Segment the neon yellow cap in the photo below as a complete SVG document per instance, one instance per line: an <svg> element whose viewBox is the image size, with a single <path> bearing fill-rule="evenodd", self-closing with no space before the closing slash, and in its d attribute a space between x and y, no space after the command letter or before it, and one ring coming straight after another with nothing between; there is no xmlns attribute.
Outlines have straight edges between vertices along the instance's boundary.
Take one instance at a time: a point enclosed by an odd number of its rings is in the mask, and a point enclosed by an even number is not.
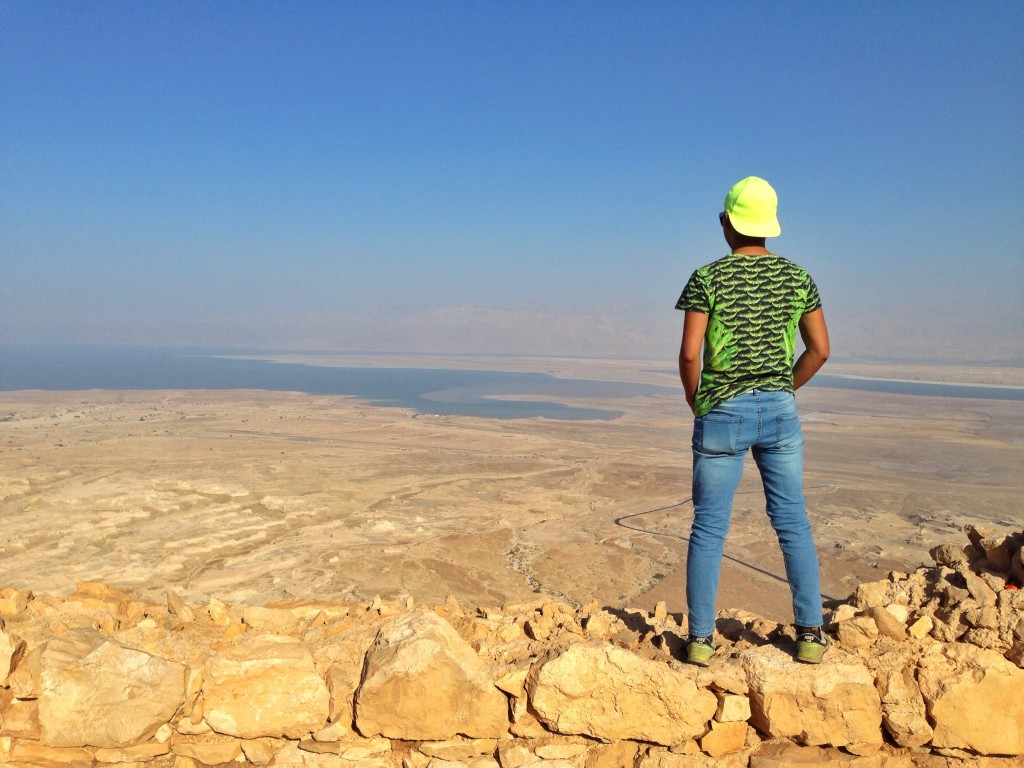
<svg viewBox="0 0 1024 768"><path fill-rule="evenodd" d="M753 237L776 237L782 232L777 217L778 198L775 191L767 181L755 176L749 176L734 185L726 195L724 208L734 229L739 233Z"/></svg>

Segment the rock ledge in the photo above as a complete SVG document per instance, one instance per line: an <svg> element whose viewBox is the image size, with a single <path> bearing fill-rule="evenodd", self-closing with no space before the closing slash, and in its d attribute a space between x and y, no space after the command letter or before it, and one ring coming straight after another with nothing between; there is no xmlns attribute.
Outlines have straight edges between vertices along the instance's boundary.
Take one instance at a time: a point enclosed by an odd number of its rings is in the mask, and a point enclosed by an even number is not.
<svg viewBox="0 0 1024 768"><path fill-rule="evenodd" d="M719 650L708 670L686 666L677 660L686 631L660 604L655 613L596 605L579 607L552 600L470 609L451 598L436 607L414 607L411 601L333 602L299 601L262 606L230 606L215 598L194 605L169 592L166 604L151 604L109 585L86 581L64 599L9 588L0 590L0 765L190 767L228 763L261 766L364 766L368 768L642 768L826 766L924 768L1024 766L1024 532L1008 535L967 526L967 545L944 544L931 551L937 565L860 586L848 600L832 606L828 630L835 642L820 667L794 663L792 630L750 614L729 610L718 615Z"/></svg>

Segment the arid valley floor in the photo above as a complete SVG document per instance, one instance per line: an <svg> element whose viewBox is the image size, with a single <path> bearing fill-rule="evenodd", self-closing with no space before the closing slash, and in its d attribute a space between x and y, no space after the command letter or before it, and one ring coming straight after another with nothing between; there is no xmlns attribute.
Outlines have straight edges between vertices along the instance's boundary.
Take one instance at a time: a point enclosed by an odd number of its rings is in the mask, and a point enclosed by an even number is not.
<svg viewBox="0 0 1024 768"><path fill-rule="evenodd" d="M579 603L649 607L660 599L680 613L689 515L689 415L681 394L613 400L581 399L570 404L622 410L625 415L610 421L508 420L422 415L345 398L261 391L0 392L0 585L66 595L78 581L96 580L158 599L169 588L192 600L208 595L255 604L314 595L321 599L410 595L418 602L442 601L449 592L468 604L488 605L541 592ZM798 393L807 443L804 481L828 597L844 598L856 583L926 562L931 545L962 538L959 529L969 521L1007 531L1021 526L1024 485L1024 411L1019 401L893 395L810 387ZM781 556L765 515L757 471L748 458L726 551L719 607L745 608L780 621L791 618ZM673 374L645 361L408 358L387 365L539 370L562 376L678 385ZM869 376L1022 385L1021 369L894 368L830 364L831 372ZM380 365L380 359L349 357L320 364Z"/></svg>

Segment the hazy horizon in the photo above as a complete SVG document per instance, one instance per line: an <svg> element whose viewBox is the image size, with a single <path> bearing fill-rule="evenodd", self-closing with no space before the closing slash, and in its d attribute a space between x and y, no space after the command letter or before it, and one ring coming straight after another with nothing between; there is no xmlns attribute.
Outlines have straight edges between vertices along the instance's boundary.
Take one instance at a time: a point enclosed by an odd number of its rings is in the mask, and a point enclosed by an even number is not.
<svg viewBox="0 0 1024 768"><path fill-rule="evenodd" d="M769 246L808 269L819 285L830 326L834 358L1024 364L1023 254L1024 65L1019 54L1024 6L937 3L830 5L545 3L415 5L185 3L173 6L10 2L0 7L0 100L0 342L24 342L675 359L682 318L674 303L692 270L727 253L716 218L729 185L749 174L764 176L779 190L782 235Z"/></svg>

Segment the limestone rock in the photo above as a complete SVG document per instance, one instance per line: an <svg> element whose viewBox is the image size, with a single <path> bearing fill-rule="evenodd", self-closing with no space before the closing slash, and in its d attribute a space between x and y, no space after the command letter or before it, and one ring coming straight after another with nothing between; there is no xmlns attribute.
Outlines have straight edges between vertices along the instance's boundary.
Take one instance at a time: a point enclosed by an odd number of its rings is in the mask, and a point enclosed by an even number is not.
<svg viewBox="0 0 1024 768"><path fill-rule="evenodd" d="M725 694L720 694L719 699L718 708L715 715L715 720L722 722L744 722L750 719L751 715L750 699L746 696Z"/></svg>
<svg viewBox="0 0 1024 768"><path fill-rule="evenodd" d="M632 739L670 746L702 733L717 709L717 700L712 692L696 687L695 672L648 660L614 646L578 644L560 654L537 663L531 671L527 684L531 707L546 726L559 733L588 735L603 740Z"/></svg>
<svg viewBox="0 0 1024 768"><path fill-rule="evenodd" d="M186 605L180 596L172 590L166 592L167 609L173 615L178 616L183 623L192 623L195 619L195 612L190 606Z"/></svg>
<svg viewBox="0 0 1024 768"><path fill-rule="evenodd" d="M909 619L910 615L910 609L908 605L894 604L885 605L885 610L897 620L901 625L905 625Z"/></svg>
<svg viewBox="0 0 1024 768"><path fill-rule="evenodd" d="M583 628L589 637L606 639L613 633L613 627L617 628L617 618L600 610L596 610L584 616L581 623Z"/></svg>
<svg viewBox="0 0 1024 768"><path fill-rule="evenodd" d="M40 657L39 720L44 744L56 747L94 746L108 748L126 747L151 739L159 728L170 720L182 703L185 689L185 669L182 665L122 646L91 629L76 629L48 641Z"/></svg>
<svg viewBox="0 0 1024 768"><path fill-rule="evenodd" d="M605 745L599 745L591 748L587 755L584 768L620 768L633 765L638 751L638 746L635 742L627 741L620 741ZM501 768L506 768L503 763Z"/></svg>
<svg viewBox="0 0 1024 768"><path fill-rule="evenodd" d="M215 597L210 597L206 610L212 622L218 626L226 627L232 623L232 616L230 608L225 602Z"/></svg>
<svg viewBox="0 0 1024 768"><path fill-rule="evenodd" d="M483 755L493 755L498 745L497 739L462 739L423 743L419 747L419 751L425 755L446 760L465 761Z"/></svg>
<svg viewBox="0 0 1024 768"><path fill-rule="evenodd" d="M746 695L749 691L746 673L739 661L735 658L723 658L719 660L716 656L716 661L711 667L701 670L697 679L698 687L712 687L716 690L736 695Z"/></svg>
<svg viewBox="0 0 1024 768"><path fill-rule="evenodd" d="M327 686L315 670L311 653L305 646L293 639L274 635L245 635L237 644L210 658L204 668L202 687L205 720L216 732L247 739L266 737L299 738L324 726L328 718L330 698Z"/></svg>
<svg viewBox="0 0 1024 768"><path fill-rule="evenodd" d="M519 768L528 762L532 761L535 757L532 753L525 745L520 742L514 741L503 741L498 744L497 752L500 765L504 768Z"/></svg>
<svg viewBox="0 0 1024 768"><path fill-rule="evenodd" d="M871 617L875 623L879 634L897 640L906 640L907 633L903 623L896 618L891 611L886 608L873 607L866 610L866 615Z"/></svg>
<svg viewBox="0 0 1024 768"><path fill-rule="evenodd" d="M753 722L761 731L775 737L791 738L804 744L841 746L854 743L880 743L882 714L880 697L874 686L874 678L865 666L850 656L834 651L819 665L800 665L778 648L765 647L742 652L739 656L748 676Z"/></svg>
<svg viewBox="0 0 1024 768"><path fill-rule="evenodd" d="M400 763L392 754L355 761L350 761L341 757L336 753L317 753L300 749L298 743L292 741L284 744L275 754L271 763L274 768L398 768Z"/></svg>
<svg viewBox="0 0 1024 768"><path fill-rule="evenodd" d="M357 733L352 729L351 720L347 722L328 723L325 727L313 732L312 739L321 742L337 742L359 737Z"/></svg>
<svg viewBox="0 0 1024 768"><path fill-rule="evenodd" d="M43 646L37 646L23 654L8 677L6 684L17 698L26 699L33 699L38 698L40 688L39 684L41 661Z"/></svg>
<svg viewBox="0 0 1024 768"><path fill-rule="evenodd" d="M923 615L908 627L908 634L917 639L921 639L927 636L932 630L934 626L934 622L930 615Z"/></svg>
<svg viewBox="0 0 1024 768"><path fill-rule="evenodd" d="M636 762L636 768L747 768L748 762L748 756L746 751L722 755L715 757L699 753L695 754L685 754L669 751L662 748L651 748Z"/></svg>
<svg viewBox="0 0 1024 768"><path fill-rule="evenodd" d="M849 619L838 623L836 630L839 643L845 648L863 650L869 649L879 635L878 626L873 618L865 615Z"/></svg>
<svg viewBox="0 0 1024 768"><path fill-rule="evenodd" d="M40 738L41 732L38 715L38 700L21 700L14 698L10 690L0 689L0 734L21 739L36 740Z"/></svg>
<svg viewBox="0 0 1024 768"><path fill-rule="evenodd" d="M541 745L535 748L534 752L537 756L547 760L574 760L587 752L587 748L585 744L579 743L572 743L560 742Z"/></svg>
<svg viewBox="0 0 1024 768"><path fill-rule="evenodd" d="M1024 585L1024 545L1016 547L1011 557L1010 570L1010 575L1015 581L1018 586ZM1024 538L1024 532L1022 532L1022 538Z"/></svg>
<svg viewBox="0 0 1024 768"><path fill-rule="evenodd" d="M253 606L248 606L243 609L243 620L246 625L258 630L284 634L294 632L300 624L300 620L295 614L288 610L280 608L272 608Z"/></svg>
<svg viewBox="0 0 1024 768"><path fill-rule="evenodd" d="M1008 660L1020 667L1024 667L1024 616L1017 623L1010 639L1012 645L1005 655Z"/></svg>
<svg viewBox="0 0 1024 768"><path fill-rule="evenodd" d="M357 736L346 740L333 743L326 743L313 740L304 740L299 742L299 750L322 754L336 755L347 761L359 762L380 757L392 752L392 745L389 739L377 738L365 739Z"/></svg>
<svg viewBox="0 0 1024 768"><path fill-rule="evenodd" d="M1024 687L1024 672L997 653L963 645L949 647L922 660L919 675L920 688L931 720L934 724L933 746L973 750L984 755L1024 755L1024 698L1020 695Z"/></svg>
<svg viewBox="0 0 1024 768"><path fill-rule="evenodd" d="M86 609L92 610L107 611L112 617L127 614L128 594L101 582L86 581L78 583L77 590L66 598L67 603L76 603Z"/></svg>
<svg viewBox="0 0 1024 768"><path fill-rule="evenodd" d="M890 595L890 582L886 581L875 581L877 582L862 583L856 589L853 596L853 602L856 607L862 610L871 607L883 607L891 602Z"/></svg>
<svg viewBox="0 0 1024 768"><path fill-rule="evenodd" d="M979 576L968 569L961 567L959 572L965 582L967 590L971 597L981 606L994 606L996 603L996 593L988 583Z"/></svg>
<svg viewBox="0 0 1024 768"><path fill-rule="evenodd" d="M308 644L312 651L316 670L328 681L328 686L335 685L332 691L332 700L338 700L338 693L343 693L342 698L347 697L350 709L361 677L366 651L376 637L380 623L361 623L342 617L321 632L308 632L303 635L303 641ZM342 688L348 688L347 694ZM333 672L331 667L338 667Z"/></svg>
<svg viewBox="0 0 1024 768"><path fill-rule="evenodd" d="M898 745L905 747L918 747L926 744L932 739L933 731L927 719L924 701L914 679L912 669L905 667L880 674L876 684L881 698L883 711L883 724Z"/></svg>
<svg viewBox="0 0 1024 768"><path fill-rule="evenodd" d="M714 721L710 731L700 739L701 750L712 757L719 757L725 754L741 751L744 747L747 733L747 724L741 721L725 722Z"/></svg>
<svg viewBox="0 0 1024 768"><path fill-rule="evenodd" d="M669 751L674 754L689 755L696 755L701 753L700 747L696 741L691 739L669 748Z"/></svg>
<svg viewBox="0 0 1024 768"><path fill-rule="evenodd" d="M387 739L364 739L356 743L343 743L340 748L338 754L346 764L361 766L376 760L378 765L385 762L390 763L393 756L391 742Z"/></svg>
<svg viewBox="0 0 1024 768"><path fill-rule="evenodd" d="M526 697L525 684L529 672L529 668L521 668L519 669L513 669L495 681L496 686L501 690L516 698L522 698Z"/></svg>
<svg viewBox="0 0 1024 768"><path fill-rule="evenodd" d="M525 622L524 627L524 631L529 638L539 641L544 641L555 630L556 626L554 622L551 618L542 615L532 617Z"/></svg>
<svg viewBox="0 0 1024 768"><path fill-rule="evenodd" d="M987 526L983 526L969 523L965 525L963 529L972 545L981 550L981 541L986 538L990 538L996 536L998 532Z"/></svg>
<svg viewBox="0 0 1024 768"><path fill-rule="evenodd" d="M334 663L329 667L326 681L330 695L330 705L328 721L332 724L351 731L353 720L353 697L359 681L354 670L347 664Z"/></svg>
<svg viewBox="0 0 1024 768"><path fill-rule="evenodd" d="M963 545L949 543L936 546L929 550L929 554L937 565L943 566L954 567L967 560Z"/></svg>
<svg viewBox="0 0 1024 768"><path fill-rule="evenodd" d="M13 671L24 652L26 646L24 641L15 635L8 633L0 628L0 686L4 685L9 675Z"/></svg>
<svg viewBox="0 0 1024 768"><path fill-rule="evenodd" d="M340 664L333 664L327 671L327 688L331 695L331 704L328 714L328 727L313 734L313 738L319 741L329 740L334 741L356 735L352 729L352 698L355 694L355 689L359 682L354 671L348 665Z"/></svg>
<svg viewBox="0 0 1024 768"><path fill-rule="evenodd" d="M836 624L854 617L858 612L857 608L844 602L835 608L828 617L827 623L830 630Z"/></svg>
<svg viewBox="0 0 1024 768"><path fill-rule="evenodd" d="M43 744L21 741L15 741L11 747L8 761L16 766L33 766L33 768L91 768L95 762L91 750L80 748L54 747Z"/></svg>
<svg viewBox="0 0 1024 768"><path fill-rule="evenodd" d="M1010 569L1012 554L1009 537L1005 536L996 536L982 539L979 543L979 547L983 550L989 567L996 571L1004 573L1008 572Z"/></svg>
<svg viewBox="0 0 1024 768"><path fill-rule="evenodd" d="M514 643L524 638L524 633L523 628L518 622L512 621L501 625L498 629L496 634L497 640L503 643Z"/></svg>
<svg viewBox="0 0 1024 768"><path fill-rule="evenodd" d="M31 590L18 590L8 587L0 590L0 621L4 618L13 618L26 609L33 596Z"/></svg>
<svg viewBox="0 0 1024 768"><path fill-rule="evenodd" d="M750 768L883 768L886 764L882 755L862 756L847 754L836 749L830 749L811 746L801 746L786 742L764 743L751 757L749 764Z"/></svg>
<svg viewBox="0 0 1024 768"><path fill-rule="evenodd" d="M519 699L512 699L511 711L513 722L509 730L512 735L527 739L538 739L547 737L551 734L530 711L528 700L524 697Z"/></svg>
<svg viewBox="0 0 1024 768"><path fill-rule="evenodd" d="M235 738L217 734L202 734L204 735L179 736L172 740L171 750L175 755L193 759L203 765L215 765L232 761L242 755L242 742Z"/></svg>
<svg viewBox="0 0 1024 768"><path fill-rule="evenodd" d="M267 608L287 610L300 620L312 620L320 616L327 621L335 621L346 617L353 613L355 605L345 602L327 602L315 600L300 599L294 600L280 601L268 604Z"/></svg>
<svg viewBox="0 0 1024 768"><path fill-rule="evenodd" d="M428 609L415 609L384 622L366 655L363 678L355 697L356 727L364 736L380 735L398 739L440 741L461 735L473 738L499 738L508 731L508 700L495 686L489 672L469 646L444 619Z"/></svg>
<svg viewBox="0 0 1024 768"><path fill-rule="evenodd" d="M279 746L280 742L274 739L268 738L259 738L261 739L245 740L241 741L241 749L247 760L254 765L261 766L266 766L272 761Z"/></svg>
<svg viewBox="0 0 1024 768"><path fill-rule="evenodd" d="M123 763L144 762L171 752L170 744L150 741L138 745L116 749L100 748L95 751L95 757L98 763Z"/></svg>

